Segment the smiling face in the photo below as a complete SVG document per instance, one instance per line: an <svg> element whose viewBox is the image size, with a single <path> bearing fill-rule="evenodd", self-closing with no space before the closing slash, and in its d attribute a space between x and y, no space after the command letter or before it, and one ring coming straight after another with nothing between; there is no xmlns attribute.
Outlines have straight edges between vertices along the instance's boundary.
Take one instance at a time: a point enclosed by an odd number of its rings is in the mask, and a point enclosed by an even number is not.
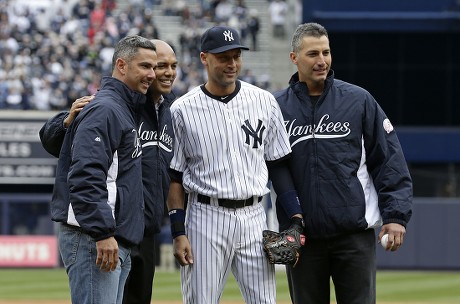
<svg viewBox="0 0 460 304"><path fill-rule="evenodd" d="M153 82L156 78L155 72L157 56L155 51L151 50L152 49L139 48L137 54L128 61L121 58L117 58L116 63L116 71L114 76L120 75L118 78L126 84L132 90L145 94Z"/></svg>
<svg viewBox="0 0 460 304"><path fill-rule="evenodd" d="M314 95L321 95L325 81L330 70L332 61L331 52L329 44L329 40L327 36L322 36L318 38L313 36L304 36L302 39L302 43L297 52L291 52L290 55L291 60L297 67L300 82L306 82L311 94Z"/></svg>
<svg viewBox="0 0 460 304"><path fill-rule="evenodd" d="M218 96L222 96L233 92L235 88L235 84L240 72L242 64L241 49L234 49L219 53L214 54L210 53L202 52L200 54L201 61L206 68L208 75L208 81L205 88L211 93Z"/></svg>
<svg viewBox="0 0 460 304"><path fill-rule="evenodd" d="M161 95L166 95L172 92L172 86L177 75L177 70L178 62L175 54L173 50L170 45L163 41L159 40L152 40L155 44L156 48L157 60L157 65L155 71L156 78L149 89L149 93L151 93L155 102L159 101Z"/></svg>

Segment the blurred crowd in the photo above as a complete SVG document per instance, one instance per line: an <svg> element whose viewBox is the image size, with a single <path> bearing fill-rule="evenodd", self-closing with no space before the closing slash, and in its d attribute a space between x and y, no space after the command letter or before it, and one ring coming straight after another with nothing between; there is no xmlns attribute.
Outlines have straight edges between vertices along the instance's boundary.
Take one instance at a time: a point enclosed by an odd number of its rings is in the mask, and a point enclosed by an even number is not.
<svg viewBox="0 0 460 304"><path fill-rule="evenodd" d="M102 76L110 75L113 51L113 47L119 39L127 35L137 34L149 38L161 38L161 25L156 24L152 12L154 6L161 8L165 15L176 15L182 18L183 27L180 34L179 45L174 47L180 61L174 92L178 96L184 94L188 89L205 81L202 66L199 60L200 34L212 24L227 24L238 29L244 42L255 52L258 48L257 41L260 26L257 11L248 9L243 0L202 0L192 7L186 0L137 0L125 1L128 6L122 10L118 10L116 0L0 0L0 109L37 110L57 110L68 109L74 100L85 95L93 94L97 91ZM268 79L256 79L249 70L244 70L241 75L242 79L265 88L269 86Z"/></svg>

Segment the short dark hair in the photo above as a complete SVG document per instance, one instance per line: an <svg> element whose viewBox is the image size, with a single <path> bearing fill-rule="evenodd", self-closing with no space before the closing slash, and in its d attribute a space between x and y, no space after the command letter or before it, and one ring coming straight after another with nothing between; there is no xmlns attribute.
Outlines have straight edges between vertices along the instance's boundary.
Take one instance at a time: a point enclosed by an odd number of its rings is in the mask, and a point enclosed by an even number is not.
<svg viewBox="0 0 460 304"><path fill-rule="evenodd" d="M133 35L131 36L127 36L121 39L116 45L112 60L112 69L115 69L116 59L121 58L128 62L138 53L139 48L149 49L156 52L156 48L154 43L148 39L137 35Z"/></svg>
<svg viewBox="0 0 460 304"><path fill-rule="evenodd" d="M291 45L292 49L292 53L293 52L297 53L302 45L302 41L305 36L310 36L314 37L319 38L322 36L324 36L328 37L328 33L326 29L321 25L317 23L312 22L310 23L305 23L298 26L295 31L293 35Z"/></svg>

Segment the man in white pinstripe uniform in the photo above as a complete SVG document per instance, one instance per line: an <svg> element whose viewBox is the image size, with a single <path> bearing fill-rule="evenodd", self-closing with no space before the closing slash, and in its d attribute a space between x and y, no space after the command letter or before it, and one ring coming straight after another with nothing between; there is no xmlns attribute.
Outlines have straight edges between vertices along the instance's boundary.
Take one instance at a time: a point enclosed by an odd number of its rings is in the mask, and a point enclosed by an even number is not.
<svg viewBox="0 0 460 304"><path fill-rule="evenodd" d="M269 192L266 186L270 173L275 189L281 198L283 209L297 224L301 223L301 209L288 171L284 161L291 151L279 106L271 93L237 79L242 65L241 49L249 50L240 44L237 31L229 27L217 26L206 31L202 36L200 58L208 73L208 82L193 89L173 103L171 110L176 139L170 175L172 180L168 198L168 206L174 243L174 254L181 266L181 275L183 302L189 304L216 304L220 300L229 272L234 274L246 303L261 304L276 303L275 271L264 255L262 244L262 231L267 228L265 211L260 203L261 197ZM184 206L186 192L188 197L187 212Z"/></svg>

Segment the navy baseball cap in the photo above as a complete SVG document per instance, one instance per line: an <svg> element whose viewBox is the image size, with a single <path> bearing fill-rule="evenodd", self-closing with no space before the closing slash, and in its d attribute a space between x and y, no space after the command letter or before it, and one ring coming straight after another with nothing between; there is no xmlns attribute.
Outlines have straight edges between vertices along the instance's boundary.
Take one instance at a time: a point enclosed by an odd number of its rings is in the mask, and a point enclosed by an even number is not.
<svg viewBox="0 0 460 304"><path fill-rule="evenodd" d="M221 26L215 26L205 31L201 38L201 51L204 52L215 53L219 53L227 51L233 49L240 49L249 50L249 48L240 44L240 40L238 32L234 29L229 27Z"/></svg>

